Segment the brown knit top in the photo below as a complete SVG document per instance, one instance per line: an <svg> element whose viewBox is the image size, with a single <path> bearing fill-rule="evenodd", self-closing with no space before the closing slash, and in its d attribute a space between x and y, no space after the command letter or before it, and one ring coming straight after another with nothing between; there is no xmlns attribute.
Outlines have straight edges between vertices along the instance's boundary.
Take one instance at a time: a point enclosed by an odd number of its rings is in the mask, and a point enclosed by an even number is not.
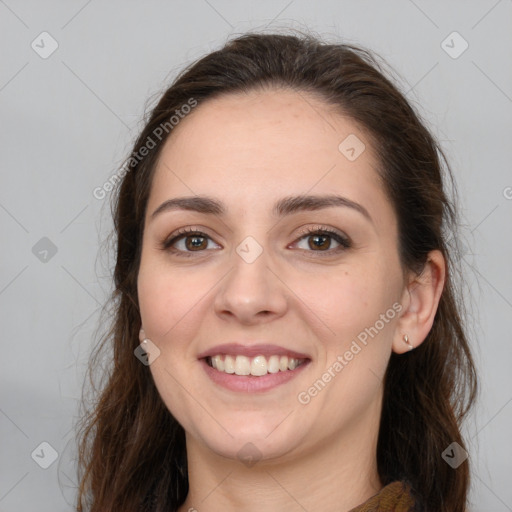
<svg viewBox="0 0 512 512"><path fill-rule="evenodd" d="M406 484L399 481L395 481L387 485L376 494L364 503L350 510L349 512L410 512L414 511L414 499L411 494L410 487Z"/></svg>

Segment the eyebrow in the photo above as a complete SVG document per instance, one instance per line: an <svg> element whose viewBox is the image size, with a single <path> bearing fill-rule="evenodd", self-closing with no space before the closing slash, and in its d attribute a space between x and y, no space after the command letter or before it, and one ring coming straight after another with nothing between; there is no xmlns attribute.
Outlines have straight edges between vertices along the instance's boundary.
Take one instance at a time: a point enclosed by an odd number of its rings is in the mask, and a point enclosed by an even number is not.
<svg viewBox="0 0 512 512"><path fill-rule="evenodd" d="M373 224L373 220L368 211L360 204L342 196L336 195L300 195L296 196L288 196L277 201L274 205L272 210L272 214L277 217L282 217L303 211L311 211L333 207L345 207L353 209L361 214ZM217 215L222 216L226 214L227 210L223 203L211 197L205 196L187 196L169 199L162 203L151 215L151 221L161 213L179 209L206 214Z"/></svg>

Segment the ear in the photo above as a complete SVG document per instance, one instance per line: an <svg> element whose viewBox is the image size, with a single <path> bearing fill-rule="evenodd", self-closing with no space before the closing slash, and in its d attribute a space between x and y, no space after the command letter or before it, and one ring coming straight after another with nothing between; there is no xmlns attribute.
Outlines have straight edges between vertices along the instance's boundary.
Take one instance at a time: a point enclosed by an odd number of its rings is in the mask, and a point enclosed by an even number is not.
<svg viewBox="0 0 512 512"><path fill-rule="evenodd" d="M409 344L415 348L423 342L431 330L445 283L446 263L442 254L438 249L429 253L425 266L420 275L410 274L400 302L403 308L402 313L398 321L392 346L393 352L401 354L410 350ZM403 340L405 334L408 338L408 343Z"/></svg>

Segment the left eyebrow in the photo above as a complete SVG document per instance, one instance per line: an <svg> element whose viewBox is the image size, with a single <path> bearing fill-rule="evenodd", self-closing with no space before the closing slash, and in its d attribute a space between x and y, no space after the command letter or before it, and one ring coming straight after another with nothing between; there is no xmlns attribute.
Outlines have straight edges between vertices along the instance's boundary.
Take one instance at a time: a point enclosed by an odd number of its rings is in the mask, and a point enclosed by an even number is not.
<svg viewBox="0 0 512 512"><path fill-rule="evenodd" d="M366 208L360 204L342 196L336 195L300 195L296 196L289 196L281 199L276 202L273 207L272 212L273 216L282 217L287 216L302 211L311 211L333 207L345 207L350 208L360 213L369 221L373 224L373 220ZM227 210L226 206L221 202L211 197L205 196L186 196L167 200L160 205L151 215L151 219L164 212L168 211L181 209L205 214L209 214L222 216L226 214Z"/></svg>
<svg viewBox="0 0 512 512"><path fill-rule="evenodd" d="M281 199L274 205L273 212L275 216L281 217L295 213L299 211L312 211L332 207L345 207L350 208L360 213L373 224L373 220L366 208L360 204L342 196L336 195L324 195L320 196L314 195L300 195L298 196L291 196Z"/></svg>

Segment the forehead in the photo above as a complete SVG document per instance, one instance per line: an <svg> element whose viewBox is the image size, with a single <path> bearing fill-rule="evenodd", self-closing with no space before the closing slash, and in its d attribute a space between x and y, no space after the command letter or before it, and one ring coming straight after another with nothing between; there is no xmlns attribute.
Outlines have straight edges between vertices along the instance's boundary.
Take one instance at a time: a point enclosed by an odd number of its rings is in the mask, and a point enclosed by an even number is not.
<svg viewBox="0 0 512 512"><path fill-rule="evenodd" d="M286 89L274 89L272 90L254 90L247 93L228 94L207 100L201 104L175 128L165 145L164 153L176 153L184 150L180 156L187 156L206 163L209 158L214 157L216 162L232 163L234 161L251 159L255 165L261 166L276 159L280 162L285 160L296 165L306 159L309 166L310 160L324 156L319 161L320 166L324 160L339 156L338 144L348 135L358 133L360 138L366 138L352 120L339 114L333 106L306 92L299 92ZM191 152L192 147L201 148L202 152Z"/></svg>
<svg viewBox="0 0 512 512"><path fill-rule="evenodd" d="M341 193L355 200L368 203L368 208L387 202L376 170L377 164L368 135L351 119L342 115L331 106L309 93L280 89L231 94L208 100L198 106L176 126L162 149L153 180L148 210L172 196L200 194L221 196L227 202L240 203L241 197L248 206L261 207L284 195L314 193Z"/></svg>

